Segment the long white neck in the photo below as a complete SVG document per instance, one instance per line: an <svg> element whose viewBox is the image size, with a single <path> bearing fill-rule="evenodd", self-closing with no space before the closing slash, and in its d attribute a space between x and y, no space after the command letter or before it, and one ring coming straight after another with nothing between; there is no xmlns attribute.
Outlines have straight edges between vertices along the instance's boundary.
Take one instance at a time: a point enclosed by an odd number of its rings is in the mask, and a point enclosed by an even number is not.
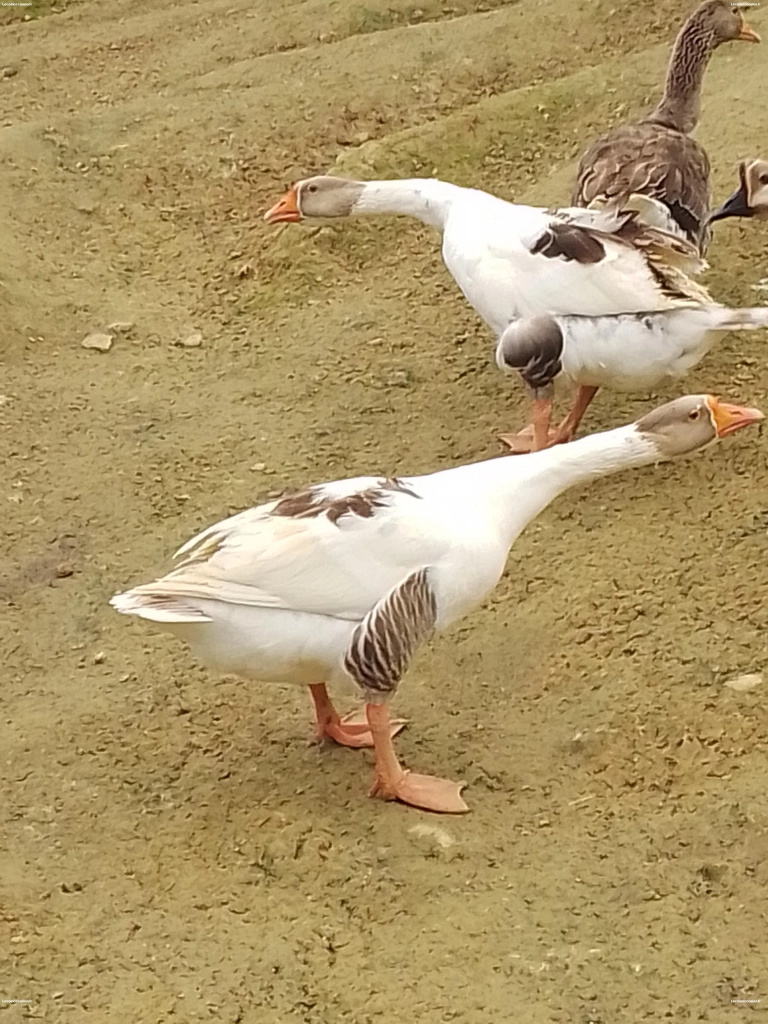
<svg viewBox="0 0 768 1024"><path fill-rule="evenodd" d="M526 525L561 493L574 485L627 468L664 461L656 445L631 425L588 436L579 440L527 455L502 457L464 467L466 493L491 507L505 538L510 546Z"/></svg>
<svg viewBox="0 0 768 1024"><path fill-rule="evenodd" d="M451 207L465 190L458 186L435 179L402 179L365 182L362 193L351 211L355 214L397 214L410 215L435 228L443 229Z"/></svg>

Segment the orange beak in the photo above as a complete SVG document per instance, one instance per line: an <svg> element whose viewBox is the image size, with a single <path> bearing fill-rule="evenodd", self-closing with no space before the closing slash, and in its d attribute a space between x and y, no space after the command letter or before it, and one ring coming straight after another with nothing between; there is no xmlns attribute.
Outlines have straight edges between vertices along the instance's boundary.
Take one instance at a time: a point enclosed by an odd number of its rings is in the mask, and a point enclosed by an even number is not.
<svg viewBox="0 0 768 1024"><path fill-rule="evenodd" d="M739 406L719 401L715 396L709 395L707 400L715 425L718 437L722 438L754 423L762 421L765 417L759 409Z"/></svg>
<svg viewBox="0 0 768 1024"><path fill-rule="evenodd" d="M265 213L264 220L271 224L293 222L297 222L301 220L301 216L298 204L298 195L296 187L292 187L286 194Z"/></svg>
<svg viewBox="0 0 768 1024"><path fill-rule="evenodd" d="M761 38L758 33L745 22L744 22L737 38L738 40L756 43L761 43Z"/></svg>

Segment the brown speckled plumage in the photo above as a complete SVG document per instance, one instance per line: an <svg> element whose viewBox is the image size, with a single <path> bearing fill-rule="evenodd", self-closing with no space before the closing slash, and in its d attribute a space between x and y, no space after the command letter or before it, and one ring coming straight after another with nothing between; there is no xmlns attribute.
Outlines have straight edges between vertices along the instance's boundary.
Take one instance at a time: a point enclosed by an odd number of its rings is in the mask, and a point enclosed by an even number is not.
<svg viewBox="0 0 768 1024"><path fill-rule="evenodd" d="M372 701L388 698L396 688L420 644L429 637L435 627L437 612L436 596L429 583L428 570L424 568L413 573L387 595L367 614L354 631L344 662L345 669Z"/></svg>
<svg viewBox="0 0 768 1024"><path fill-rule="evenodd" d="M634 194L646 195L664 204L672 218L686 237L702 251L705 247L704 222L710 206L711 197L709 160L702 146L695 140L670 127L646 121L620 127L595 142L582 157L577 174L577 182L572 201L574 205L586 207L597 199L622 200Z"/></svg>
<svg viewBox="0 0 768 1024"><path fill-rule="evenodd" d="M387 492L398 491L418 498L418 495L397 478L387 478L380 480L378 486L367 488L353 494L335 497L324 494L322 488L310 488L304 491L286 496L279 500L271 511L272 515L294 518L312 518L325 514L334 525L343 515L355 515L362 518L371 518L377 509L386 505Z"/></svg>
<svg viewBox="0 0 768 1024"><path fill-rule="evenodd" d="M645 195L663 204L682 233L704 253L708 243L707 216L711 203L710 164L704 148L688 135L698 123L702 79L711 55L721 43L746 37L738 35L745 28L741 12L722 0L707 0L689 17L678 35L668 67L664 96L652 113L636 123L617 127L594 142L581 157L572 198L573 205L585 207L597 200L627 199L634 194Z"/></svg>

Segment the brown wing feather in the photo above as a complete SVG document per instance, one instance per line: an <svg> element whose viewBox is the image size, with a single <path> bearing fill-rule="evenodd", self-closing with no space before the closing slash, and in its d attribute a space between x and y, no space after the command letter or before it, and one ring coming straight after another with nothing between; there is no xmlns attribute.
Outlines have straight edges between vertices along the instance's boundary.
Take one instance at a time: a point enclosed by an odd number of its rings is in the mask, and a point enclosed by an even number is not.
<svg viewBox="0 0 768 1024"><path fill-rule="evenodd" d="M532 254L554 259L572 260L585 264L601 262L606 256L605 242L609 240L632 248L641 253L664 294L684 304L705 304L713 302L709 293L692 278L691 274L699 273L707 267L695 243L645 221L637 211L621 209L620 201L608 200L603 210L583 215L581 208L549 211L552 219L548 227L530 248Z"/></svg>
<svg viewBox="0 0 768 1024"><path fill-rule="evenodd" d="M587 206L596 198L621 199L635 193L647 195L665 204L682 231L697 245L701 244L706 218L710 205L710 165L705 151L695 140L665 125L647 121L619 127L600 138L589 147L580 160L572 201L575 206Z"/></svg>

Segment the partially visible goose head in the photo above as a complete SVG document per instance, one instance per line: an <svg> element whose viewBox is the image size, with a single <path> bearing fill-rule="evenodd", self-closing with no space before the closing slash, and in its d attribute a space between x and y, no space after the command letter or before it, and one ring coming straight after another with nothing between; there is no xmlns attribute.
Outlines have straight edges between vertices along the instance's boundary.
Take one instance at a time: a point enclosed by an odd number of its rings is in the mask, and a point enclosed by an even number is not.
<svg viewBox="0 0 768 1024"><path fill-rule="evenodd" d="M709 223L731 217L741 217L763 219L768 219L768 160L756 159L742 162L739 167L739 187L725 202L710 214Z"/></svg>
<svg viewBox="0 0 768 1024"><path fill-rule="evenodd" d="M329 176L317 176L300 181L291 187L282 198L265 213L264 220L271 224L297 222L305 218L320 219L344 218L352 215L365 187L365 183L339 177Z"/></svg>
<svg viewBox="0 0 768 1024"><path fill-rule="evenodd" d="M739 5L725 0L706 0L691 16L688 23L694 27L698 35L707 39L712 49L731 41L746 41L756 43L761 41L759 34L746 23Z"/></svg>
<svg viewBox="0 0 768 1024"><path fill-rule="evenodd" d="M658 451L660 459L669 459L691 454L741 429L764 419L764 414L757 409L725 403L714 395L686 395L661 406L637 420L634 425L635 429L642 437L651 441Z"/></svg>

